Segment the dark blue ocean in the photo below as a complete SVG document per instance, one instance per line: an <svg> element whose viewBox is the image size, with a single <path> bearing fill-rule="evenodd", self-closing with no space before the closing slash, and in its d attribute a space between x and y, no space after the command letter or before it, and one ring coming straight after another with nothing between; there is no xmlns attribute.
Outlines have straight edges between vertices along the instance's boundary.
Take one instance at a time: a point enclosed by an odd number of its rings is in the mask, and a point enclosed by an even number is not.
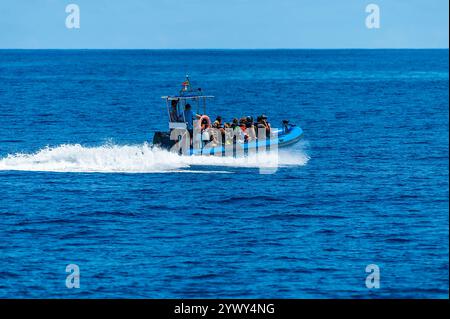
<svg viewBox="0 0 450 319"><path fill-rule="evenodd" d="M343 298L448 298L449 276L449 50L159 50L98 51L4 50L0 52L0 298ZM273 127L280 127L281 120L287 118L304 129L303 141L278 153L278 169L272 174L261 174L258 167L248 159L186 158L150 147L153 132L167 129L167 113L161 95L176 94L188 73L192 84L217 97L208 106L209 116L221 115L227 122L234 117L266 113ZM380 270L380 289L368 289L365 284L368 264L377 264ZM80 288L66 288L66 265L75 263L80 269Z"/></svg>

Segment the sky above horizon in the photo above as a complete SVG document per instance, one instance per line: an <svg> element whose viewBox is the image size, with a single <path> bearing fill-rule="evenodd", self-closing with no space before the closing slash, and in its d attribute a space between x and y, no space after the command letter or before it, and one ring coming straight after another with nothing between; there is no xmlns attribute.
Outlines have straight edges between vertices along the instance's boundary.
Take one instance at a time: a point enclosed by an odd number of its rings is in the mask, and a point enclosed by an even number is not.
<svg viewBox="0 0 450 319"><path fill-rule="evenodd" d="M231 0L224 1L208 0L74 0L1 0L0 5L0 48L18 48L41 49L50 48L73 49L79 48L132 49L234 48L238 49L249 48L449 48L449 7L448 0L345 0L341 1L323 0ZM66 28L66 6L72 3L80 7L80 29L70 29ZM371 3L377 4L380 9L380 29L366 27L366 6Z"/></svg>

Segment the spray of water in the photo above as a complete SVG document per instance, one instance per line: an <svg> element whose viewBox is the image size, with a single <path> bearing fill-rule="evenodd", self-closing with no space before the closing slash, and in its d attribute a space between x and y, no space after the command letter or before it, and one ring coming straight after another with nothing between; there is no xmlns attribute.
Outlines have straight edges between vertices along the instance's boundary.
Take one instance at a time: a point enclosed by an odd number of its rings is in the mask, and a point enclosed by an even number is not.
<svg viewBox="0 0 450 319"><path fill-rule="evenodd" d="M100 172L109 173L113 172L132 173L178 172L192 171L197 166L208 167L202 172L207 172L212 167L253 167L257 168L279 166L294 166L305 165L310 158L303 152L283 152L258 154L240 158L208 156L181 156L168 151L152 147L146 143L139 145L113 145L109 144L96 147L87 147L77 144L67 144L56 147L46 147L32 154L25 154L21 153L9 155L0 160L0 170L40 171L61 172Z"/></svg>

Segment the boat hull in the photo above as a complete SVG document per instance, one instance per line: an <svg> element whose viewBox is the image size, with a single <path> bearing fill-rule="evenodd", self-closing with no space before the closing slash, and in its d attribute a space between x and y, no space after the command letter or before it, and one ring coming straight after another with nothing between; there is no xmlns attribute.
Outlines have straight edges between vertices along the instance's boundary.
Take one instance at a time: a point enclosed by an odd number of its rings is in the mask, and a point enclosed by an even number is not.
<svg viewBox="0 0 450 319"><path fill-rule="evenodd" d="M275 131L276 138L274 138L263 140L258 140L246 143L231 144L231 145L211 147L206 146L203 148L196 148L190 149L190 155L214 155L235 156L239 154L247 154L256 152L267 151L276 147L281 148L290 146L298 142L303 136L303 130L297 126L291 125L287 130L280 129ZM168 136L165 140L156 137L164 133L157 132L152 143L155 145L169 150L175 143L174 141L168 141Z"/></svg>

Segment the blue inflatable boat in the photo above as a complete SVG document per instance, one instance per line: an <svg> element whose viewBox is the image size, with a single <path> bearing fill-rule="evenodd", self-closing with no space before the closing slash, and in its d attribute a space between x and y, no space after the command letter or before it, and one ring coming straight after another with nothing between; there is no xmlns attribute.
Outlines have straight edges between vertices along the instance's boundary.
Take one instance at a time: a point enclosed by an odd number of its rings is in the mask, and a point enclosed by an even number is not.
<svg viewBox="0 0 450 319"><path fill-rule="evenodd" d="M303 130L298 126L290 124L288 120L284 120L280 129L271 128L264 115L258 116L256 123L250 116L237 122L222 124L219 118L212 124L206 113L206 101L215 97L203 94L202 89L192 90L188 76L182 84L182 88L178 95L161 97L166 101L167 112L169 119L169 132L155 132L153 139L153 146L178 152L184 155L215 155L230 156L245 155L255 152L267 151L271 149L290 146L299 141L303 136ZM192 104L196 109L196 114L192 110Z"/></svg>
<svg viewBox="0 0 450 319"><path fill-rule="evenodd" d="M272 138L263 139L258 139L254 141L239 143L234 143L229 145L225 145L213 147L208 147L208 143L202 147L194 148L190 148L190 155L212 155L235 156L240 153L246 155L247 155L253 152L269 151L275 147L280 148L290 146L299 141L303 136L303 132L301 128L294 125L288 124L287 128L274 130L272 132Z"/></svg>

